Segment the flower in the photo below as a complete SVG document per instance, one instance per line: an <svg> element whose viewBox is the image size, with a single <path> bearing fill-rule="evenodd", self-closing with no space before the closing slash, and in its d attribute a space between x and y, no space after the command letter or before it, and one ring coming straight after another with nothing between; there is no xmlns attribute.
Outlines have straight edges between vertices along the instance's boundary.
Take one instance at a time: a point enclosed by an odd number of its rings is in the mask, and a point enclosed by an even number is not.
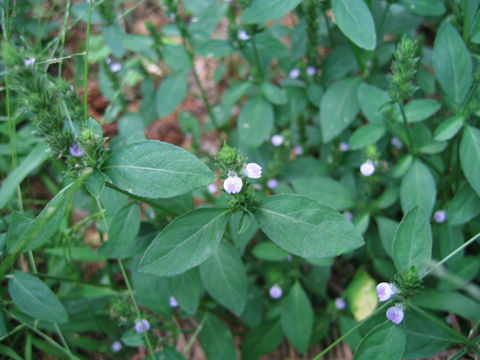
<svg viewBox="0 0 480 360"><path fill-rule="evenodd" d="M118 341L114 341L111 346L111 348L112 352L116 353L120 351L122 348L122 344Z"/></svg>
<svg viewBox="0 0 480 360"><path fill-rule="evenodd" d="M283 292L281 287L277 284L276 284L272 286L269 291L270 297L273 299L278 299L282 296Z"/></svg>
<svg viewBox="0 0 480 360"><path fill-rule="evenodd" d="M147 319L136 319L135 322L135 331L140 334L145 332L149 330L150 329L150 325Z"/></svg>
<svg viewBox="0 0 480 360"><path fill-rule="evenodd" d="M32 66L35 62L35 58L33 57L29 57L24 60L24 64L26 68L27 67Z"/></svg>
<svg viewBox="0 0 480 360"><path fill-rule="evenodd" d="M209 185L208 184L207 189L210 194L214 194L218 189L216 185L213 183Z"/></svg>
<svg viewBox="0 0 480 360"><path fill-rule="evenodd" d="M341 142L339 148L339 149L341 152L345 152L349 150L350 148L349 149L349 144L345 142Z"/></svg>
<svg viewBox="0 0 480 360"><path fill-rule="evenodd" d="M437 223L441 223L445 222L446 218L446 211L442 209L443 210L439 210L435 211L434 216L433 214L434 219Z"/></svg>
<svg viewBox="0 0 480 360"><path fill-rule="evenodd" d="M376 287L377 294L380 302L383 302L388 300L394 295L398 293L399 291L395 285L391 283L384 282L380 282Z"/></svg>
<svg viewBox="0 0 480 360"><path fill-rule="evenodd" d="M296 68L292 69L289 73L289 76L291 79L295 79L299 77L300 73L300 70Z"/></svg>
<svg viewBox="0 0 480 360"><path fill-rule="evenodd" d="M110 67L111 71L114 72L118 72L120 71L122 67L120 63L117 62L113 63Z"/></svg>
<svg viewBox="0 0 480 360"><path fill-rule="evenodd" d="M403 147L402 143L398 137L394 137L391 139L391 143L395 148L400 149Z"/></svg>
<svg viewBox="0 0 480 360"><path fill-rule="evenodd" d="M367 177L372 175L375 171L375 166L373 162L369 159L368 158L360 167L360 171L362 175Z"/></svg>
<svg viewBox="0 0 480 360"><path fill-rule="evenodd" d="M268 188L273 189L277 188L278 186L278 181L275 179L269 179L267 183Z"/></svg>
<svg viewBox="0 0 480 360"><path fill-rule="evenodd" d="M169 302L170 307L174 308L178 306L178 302L176 301L175 297L171 296L170 295Z"/></svg>
<svg viewBox="0 0 480 360"><path fill-rule="evenodd" d="M261 177L262 173L262 167L256 163L247 163L242 171L243 174L248 177L254 179L258 179Z"/></svg>
<svg viewBox="0 0 480 360"><path fill-rule="evenodd" d="M69 148L70 154L75 157L80 157L84 155L84 151L78 142L77 142Z"/></svg>
<svg viewBox="0 0 480 360"><path fill-rule="evenodd" d="M398 325L403 321L404 315L404 307L403 305L398 303L393 306L388 308L386 312L386 316L388 320L397 325Z"/></svg>
<svg viewBox="0 0 480 360"><path fill-rule="evenodd" d="M312 66L308 66L307 69L307 74L310 76L312 76L316 74L316 68Z"/></svg>
<svg viewBox="0 0 480 360"><path fill-rule="evenodd" d="M246 31L242 29L243 30L239 30L237 34L238 39L241 40L245 41L250 39L250 37Z"/></svg>
<svg viewBox="0 0 480 360"><path fill-rule="evenodd" d="M294 149L295 156L296 155L302 155L304 151L302 147L300 146L296 146Z"/></svg>
<svg viewBox="0 0 480 360"><path fill-rule="evenodd" d="M349 211L345 211L343 214L343 215L347 220L352 221L353 219L353 214Z"/></svg>
<svg viewBox="0 0 480 360"><path fill-rule="evenodd" d="M242 188L243 184L242 178L238 177L236 173L232 171L229 171L227 179L224 181L223 186L226 192L230 194L236 194L240 192Z"/></svg>
<svg viewBox="0 0 480 360"><path fill-rule="evenodd" d="M276 134L274 135L273 135L271 139L271 143L275 146L279 146L283 144L284 140L284 137L282 135Z"/></svg>
<svg viewBox="0 0 480 360"><path fill-rule="evenodd" d="M335 306L337 310L344 310L346 307L346 303L341 297L335 299Z"/></svg>

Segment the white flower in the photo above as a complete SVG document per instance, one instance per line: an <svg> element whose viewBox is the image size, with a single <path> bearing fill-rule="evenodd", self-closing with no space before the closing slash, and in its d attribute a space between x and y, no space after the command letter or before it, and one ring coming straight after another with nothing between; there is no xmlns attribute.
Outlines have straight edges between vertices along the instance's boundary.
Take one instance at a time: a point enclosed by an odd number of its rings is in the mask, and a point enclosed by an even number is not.
<svg viewBox="0 0 480 360"><path fill-rule="evenodd" d="M404 315L404 306L401 304L396 304L393 306L388 308L386 312L386 316L388 320L397 325L398 325L403 321Z"/></svg>
<svg viewBox="0 0 480 360"><path fill-rule="evenodd" d="M216 185L212 183L213 184L208 185L207 188L207 189L210 194L214 194L218 189Z"/></svg>
<svg viewBox="0 0 480 360"><path fill-rule="evenodd" d="M112 352L116 353L120 351L122 348L122 344L118 341L114 341L111 346L111 348Z"/></svg>
<svg viewBox="0 0 480 360"><path fill-rule="evenodd" d="M300 70L296 68L292 69L289 73L289 76L291 79L295 79L299 77L300 73Z"/></svg>
<svg viewBox="0 0 480 360"><path fill-rule="evenodd" d="M261 177L262 173L262 167L256 163L247 163L242 171L243 174L248 177L254 179L258 179Z"/></svg>
<svg viewBox="0 0 480 360"><path fill-rule="evenodd" d="M243 182L241 178L237 176L236 172L230 171L226 180L224 181L223 186L226 192L230 194L236 194L240 192L242 188L243 184Z"/></svg>
<svg viewBox="0 0 480 360"><path fill-rule="evenodd" d="M434 216L433 216L435 221L438 223L442 223L445 222L446 218L446 211L442 209L443 210L439 210L435 211Z"/></svg>
<svg viewBox="0 0 480 360"><path fill-rule="evenodd" d="M276 134L277 135L273 135L271 139L271 143L275 146L279 146L283 144L284 140L284 137L282 135Z"/></svg>
<svg viewBox="0 0 480 360"><path fill-rule="evenodd" d="M241 40L245 41L250 39L250 37L246 31L242 29L243 30L239 30L237 34L238 39Z"/></svg>
<svg viewBox="0 0 480 360"><path fill-rule="evenodd" d="M384 302L388 300L394 295L398 293L399 291L394 284L385 282L380 282L376 287L377 294L380 302Z"/></svg>
<svg viewBox="0 0 480 360"><path fill-rule="evenodd" d="M178 302L176 301L175 297L171 296L170 295L169 302L170 307L174 308L178 306Z"/></svg>
<svg viewBox="0 0 480 360"><path fill-rule="evenodd" d="M145 332L149 330L150 329L150 325L147 319L136 319L135 322L135 331L140 334Z"/></svg>
<svg viewBox="0 0 480 360"><path fill-rule="evenodd" d="M281 287L278 285L276 284L272 286L269 291L270 297L273 299L278 299L282 296L283 292Z"/></svg>
<svg viewBox="0 0 480 360"><path fill-rule="evenodd" d="M268 188L273 189L277 188L278 186L278 181L275 179L269 179L267 183Z"/></svg>
<svg viewBox="0 0 480 360"><path fill-rule="evenodd" d="M368 158L360 167L360 171L362 175L367 177L372 175L375 171L375 166L373 162L369 159Z"/></svg>
<svg viewBox="0 0 480 360"><path fill-rule="evenodd" d="M307 69L307 74L310 76L312 76L316 74L316 68L312 66L308 66Z"/></svg>
<svg viewBox="0 0 480 360"><path fill-rule="evenodd" d="M344 300L340 297L335 299L335 306L337 310L344 310L346 308L346 304Z"/></svg>
<svg viewBox="0 0 480 360"><path fill-rule="evenodd" d="M122 67L120 63L116 62L117 63L113 63L110 67L110 68L112 72L116 72L120 71Z"/></svg>
<svg viewBox="0 0 480 360"><path fill-rule="evenodd" d="M26 68L27 67L32 66L35 62L35 58L33 57L29 57L24 60L24 64Z"/></svg>

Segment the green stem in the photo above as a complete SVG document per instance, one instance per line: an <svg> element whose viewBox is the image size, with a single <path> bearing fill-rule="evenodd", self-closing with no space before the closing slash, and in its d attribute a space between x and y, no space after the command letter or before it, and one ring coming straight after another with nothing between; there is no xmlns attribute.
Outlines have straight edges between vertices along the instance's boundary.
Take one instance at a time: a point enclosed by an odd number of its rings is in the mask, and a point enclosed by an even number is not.
<svg viewBox="0 0 480 360"><path fill-rule="evenodd" d="M67 0L67 2L65 10L63 26L61 36L61 41L60 52L59 57L62 58L63 56L65 42L66 32L70 10L71 2L71 0ZM62 67L63 63L61 62L60 61L58 68L58 77L60 78L62 74Z"/></svg>
<svg viewBox="0 0 480 360"><path fill-rule="evenodd" d="M398 106L399 105L402 118L405 130L406 131L409 144L409 146L412 152L414 152L414 144L413 140L408 123L406 115L403 104L402 102L398 102Z"/></svg>
<svg viewBox="0 0 480 360"><path fill-rule="evenodd" d="M206 314L205 314L202 319L200 323L196 329L192 336L189 340L183 352L184 356L185 355L189 352L195 341L203 327L204 323L206 319Z"/></svg>
<svg viewBox="0 0 480 360"><path fill-rule="evenodd" d="M128 290L129 293L138 319L142 319L140 311L137 303L135 297L133 290L121 259L117 259L120 268L124 279L127 286ZM147 331L144 331L144 336L147 343L147 346L152 357L155 358L155 354L151 343L148 335Z"/></svg>
<svg viewBox="0 0 480 360"><path fill-rule="evenodd" d="M103 284L99 283L95 283L84 280L76 279L72 279L65 277L56 276L40 273L33 274L40 278L52 279L53 280L70 282L76 284L83 284L92 286L97 287L101 287L110 288L110 285Z"/></svg>
<svg viewBox="0 0 480 360"><path fill-rule="evenodd" d="M336 340L326 348L320 353L313 358L312 360L317 360L327 353L332 349L339 343L345 339L349 336L368 320L375 315L385 308L386 306L390 304L390 302L386 302L366 318L364 319L349 330L346 333Z"/></svg>
<svg viewBox="0 0 480 360"><path fill-rule="evenodd" d="M263 68L262 70L260 59L257 48L255 38L253 35L251 38L252 45L254 52L256 62L260 77L260 80L263 81L264 77Z"/></svg>
<svg viewBox="0 0 480 360"><path fill-rule="evenodd" d="M64 347L68 353L71 359L75 359L68 345L60 328L56 322L55 321L54 326L61 341Z"/></svg>
<svg viewBox="0 0 480 360"><path fill-rule="evenodd" d="M85 47L84 70L84 120L86 123L88 116L88 67L89 47L89 43L91 23L91 18L92 6L93 0L89 1L88 12L87 25L86 42Z"/></svg>

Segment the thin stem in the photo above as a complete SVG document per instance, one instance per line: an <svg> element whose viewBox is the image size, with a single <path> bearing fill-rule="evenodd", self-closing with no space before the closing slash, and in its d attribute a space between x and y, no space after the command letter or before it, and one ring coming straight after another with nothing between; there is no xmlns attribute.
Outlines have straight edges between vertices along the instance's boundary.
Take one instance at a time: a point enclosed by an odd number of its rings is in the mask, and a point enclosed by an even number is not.
<svg viewBox="0 0 480 360"><path fill-rule="evenodd" d="M18 325L13 329L9 332L0 337L0 342L17 332L22 329L26 326L24 323L22 323Z"/></svg>
<svg viewBox="0 0 480 360"><path fill-rule="evenodd" d="M61 36L61 41L60 52L59 57L62 58L63 56L65 41L67 24L68 24L69 13L70 13L71 0L67 0L67 2L65 10L63 26ZM58 68L58 77L60 78L62 74L62 67L63 63L61 62L60 61Z"/></svg>
<svg viewBox="0 0 480 360"><path fill-rule="evenodd" d="M257 66L261 80L262 82L264 78L263 70L261 66L260 58L258 52L256 44L255 38L253 35L251 38L252 45L254 52L255 58L257 65Z"/></svg>
<svg viewBox="0 0 480 360"><path fill-rule="evenodd" d="M135 311L136 314L138 319L141 319L141 316L139 308L134 295L133 290L121 259L117 259L120 268L124 279L128 289ZM155 354L151 343L148 335L147 330L143 332L146 342L147 342L147 346L152 357L155 358Z"/></svg>
<svg viewBox="0 0 480 360"><path fill-rule="evenodd" d="M183 352L184 356L185 355L189 352L195 341L198 336L199 332L202 330L204 323L206 319L206 314L205 314L202 319L200 323L196 329L192 336L189 340Z"/></svg>
<svg viewBox="0 0 480 360"><path fill-rule="evenodd" d="M31 268L32 268L32 272L35 274L39 273L38 272L34 258L33 252L30 250L29 252L28 250L28 255Z"/></svg>
<svg viewBox="0 0 480 360"><path fill-rule="evenodd" d="M61 330L57 323L55 321L54 326L58 334L63 345L72 359L74 359L75 358L71 352L70 348L69 348L68 344L65 339Z"/></svg>
<svg viewBox="0 0 480 360"><path fill-rule="evenodd" d="M76 279L72 279L65 277L56 276L40 273L36 273L35 276L42 278L50 279L69 282L76 284L84 284L97 287L101 287L110 288L110 285L103 284L99 283L95 283L84 280Z"/></svg>
<svg viewBox="0 0 480 360"><path fill-rule="evenodd" d="M89 46L90 31L91 23L91 19L92 5L93 1L89 1L88 12L87 25L86 42L85 47L84 70L84 120L86 123L88 116L88 68Z"/></svg>
<svg viewBox="0 0 480 360"><path fill-rule="evenodd" d="M332 349L339 343L345 339L349 336L368 320L375 315L385 308L386 306L390 304L390 302L386 302L366 318L364 319L349 330L346 333L336 340L326 348L320 353L313 358L312 360L317 360L327 353Z"/></svg>
<svg viewBox="0 0 480 360"><path fill-rule="evenodd" d="M406 115L403 104L402 102L398 102L398 104L400 108L401 115L403 120L404 127L407 134L409 145L410 148L413 153L414 149L414 144L413 140L408 123Z"/></svg>
<svg viewBox="0 0 480 360"><path fill-rule="evenodd" d="M379 25L378 30L377 32L378 36L383 38L383 29L388 12L390 8L391 3L387 3L387 6L384 13L383 13L381 21Z"/></svg>

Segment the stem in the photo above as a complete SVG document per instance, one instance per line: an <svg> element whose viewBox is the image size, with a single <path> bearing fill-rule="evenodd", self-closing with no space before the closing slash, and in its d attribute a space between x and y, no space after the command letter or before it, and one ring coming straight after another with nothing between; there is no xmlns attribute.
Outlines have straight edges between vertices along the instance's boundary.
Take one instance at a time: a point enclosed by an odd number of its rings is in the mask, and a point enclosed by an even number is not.
<svg viewBox="0 0 480 360"><path fill-rule="evenodd" d="M264 77L263 69L262 69L260 60L254 36L252 36L251 39L252 45L254 52L256 62L259 73L261 79L259 80L263 81Z"/></svg>
<svg viewBox="0 0 480 360"><path fill-rule="evenodd" d="M201 96L202 100L207 108L207 110L211 119L213 125L214 125L215 129L219 129L219 126L212 108L211 104L210 104L205 91L201 83L197 73L194 64L193 59L193 57L191 61L192 67L192 71L197 85L201 93Z"/></svg>
<svg viewBox="0 0 480 360"><path fill-rule="evenodd" d="M138 319L142 319L141 316L138 305L135 298L129 279L124 267L121 259L117 259L120 268L124 279L128 289L135 311L136 314ZM144 331L144 336L147 343L147 346L152 357L155 358L155 354L151 343L148 335L147 331Z"/></svg>
<svg viewBox="0 0 480 360"><path fill-rule="evenodd" d="M72 359L76 359L75 358L71 352L70 348L69 348L68 344L65 339L61 330L57 323L55 321L54 326L58 334L63 345L67 351L69 355Z"/></svg>
<svg viewBox="0 0 480 360"><path fill-rule="evenodd" d="M388 2L385 11L382 16L382 18L377 31L378 37L382 37L383 39L383 29L388 12L390 8L390 2Z"/></svg>
<svg viewBox="0 0 480 360"><path fill-rule="evenodd" d="M358 323L352 328L322 351L322 352L315 356L312 360L317 360L327 353L332 349L339 343L349 336L368 320L382 310L388 305L390 304L390 301L385 303L374 311L374 312L360 322Z"/></svg>
<svg viewBox="0 0 480 360"><path fill-rule="evenodd" d="M184 356L185 355L189 352L195 341L198 336L199 332L202 330L204 323L206 319L206 314L205 314L202 319L200 323L190 339L189 340L183 352Z"/></svg>
<svg viewBox="0 0 480 360"><path fill-rule="evenodd" d="M410 148L413 153L414 149L414 145L412 136L408 124L406 115L403 104L402 102L398 102L398 104L400 108L401 115L403 120L404 127L407 134L409 145Z"/></svg>
<svg viewBox="0 0 480 360"><path fill-rule="evenodd" d="M92 5L93 1L91 0L89 3L88 12L87 25L86 42L85 47L84 70L84 122L86 122L88 117L88 66L89 46L89 42L90 34Z"/></svg>
<svg viewBox="0 0 480 360"><path fill-rule="evenodd" d="M70 12L71 0L67 0L66 8L65 10L63 26L61 36L61 42L59 58L63 57L64 48L65 42L66 30L68 22L69 14ZM62 67L63 63L61 62L60 61L58 68L58 77L60 78L62 74Z"/></svg>

